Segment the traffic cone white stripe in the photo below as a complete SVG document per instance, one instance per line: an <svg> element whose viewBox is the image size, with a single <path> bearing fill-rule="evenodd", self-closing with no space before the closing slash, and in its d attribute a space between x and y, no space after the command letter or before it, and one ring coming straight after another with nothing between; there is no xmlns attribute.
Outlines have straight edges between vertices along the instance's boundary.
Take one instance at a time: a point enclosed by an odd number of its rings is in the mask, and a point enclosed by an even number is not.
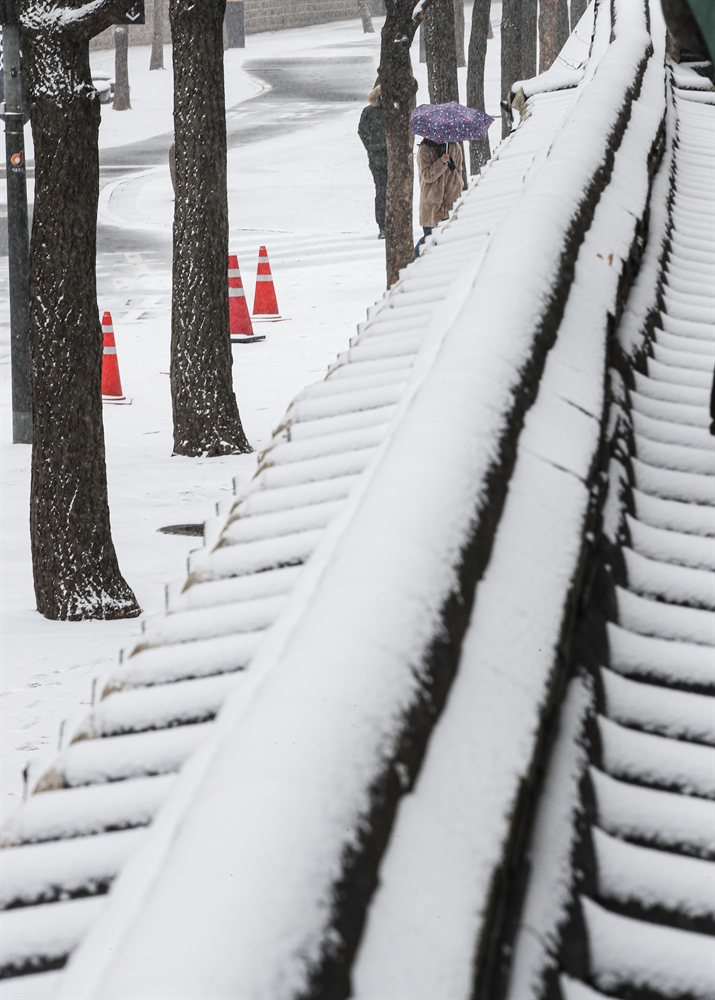
<svg viewBox="0 0 715 1000"><path fill-rule="evenodd" d="M111 315L107 310L102 317L103 349L103 356L101 376L101 390L103 402L111 403L131 403L123 394L118 364L117 352Z"/></svg>
<svg viewBox="0 0 715 1000"><path fill-rule="evenodd" d="M280 315L266 247L261 245L259 251L253 310L253 320L273 320L280 319Z"/></svg>
<svg viewBox="0 0 715 1000"><path fill-rule="evenodd" d="M229 254L228 261L229 332L233 343L250 342L258 338L254 337L253 329L241 277L238 259L235 254Z"/></svg>

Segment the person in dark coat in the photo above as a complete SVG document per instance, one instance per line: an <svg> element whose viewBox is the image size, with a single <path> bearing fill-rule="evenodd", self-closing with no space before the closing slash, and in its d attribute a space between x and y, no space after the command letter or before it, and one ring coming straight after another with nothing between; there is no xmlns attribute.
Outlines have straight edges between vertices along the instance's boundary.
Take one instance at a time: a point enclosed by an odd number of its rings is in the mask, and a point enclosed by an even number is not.
<svg viewBox="0 0 715 1000"><path fill-rule="evenodd" d="M377 85L368 95L369 106L363 110L358 127L358 134L367 151L369 165L375 185L375 216L379 231L378 238L384 239L385 216L386 211L387 163L387 150L384 115L380 85Z"/></svg>

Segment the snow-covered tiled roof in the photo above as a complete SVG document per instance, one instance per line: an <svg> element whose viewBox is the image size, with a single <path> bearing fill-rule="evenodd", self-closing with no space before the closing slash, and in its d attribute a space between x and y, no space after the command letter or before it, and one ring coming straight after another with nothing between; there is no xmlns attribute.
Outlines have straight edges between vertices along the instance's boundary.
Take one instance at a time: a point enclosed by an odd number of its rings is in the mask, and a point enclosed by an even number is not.
<svg viewBox="0 0 715 1000"><path fill-rule="evenodd" d="M601 545L611 583L605 625L607 644L593 653L590 672L573 679L561 714L556 744L529 848L532 869L513 960L508 1000L545 995L549 983L566 1000L605 997L712 997L715 993L715 838L715 440L708 431L715 351L715 95L710 79L686 64L670 67L665 156L653 184L650 229L640 269L617 334L618 354L635 365L612 372L608 427L611 449Z"/></svg>
<svg viewBox="0 0 715 1000"><path fill-rule="evenodd" d="M663 142L664 90L661 21L654 20L654 56L643 4L619 0L599 7L590 59L575 87L529 96L520 123L417 260L377 305L322 381L305 389L290 406L247 489L206 524L204 547L191 555L187 579L167 588L167 614L149 621L54 761L31 777L30 797L3 828L2 963L14 991L1 996L296 996L321 987L342 991L352 965L354 995L470 996L474 951L482 957L500 869L526 778L542 750L545 706L559 694L553 671L581 567L601 441L609 319L620 312L648 223L667 204L671 176L662 169L650 187ZM643 445L644 479L674 458L663 441ZM680 345L665 340L652 363L668 366ZM352 956L387 845L358 958ZM462 816L443 839L434 817ZM519 738L513 753L499 736L500 725ZM690 406L679 396L663 406ZM456 668L460 670L437 726Z"/></svg>

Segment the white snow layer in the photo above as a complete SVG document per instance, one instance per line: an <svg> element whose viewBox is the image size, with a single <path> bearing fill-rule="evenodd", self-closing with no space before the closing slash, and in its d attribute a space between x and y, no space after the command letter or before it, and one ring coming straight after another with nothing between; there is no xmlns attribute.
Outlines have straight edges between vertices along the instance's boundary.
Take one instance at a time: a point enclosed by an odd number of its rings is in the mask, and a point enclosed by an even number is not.
<svg viewBox="0 0 715 1000"><path fill-rule="evenodd" d="M641 677L680 686L699 686L711 689L715 687L715 660L711 649L705 646L672 641L642 635L629 631L614 623L607 623L611 668L628 676Z"/></svg>
<svg viewBox="0 0 715 1000"><path fill-rule="evenodd" d="M530 875L519 927L515 939L507 996L508 1000L540 1000L544 983L544 973L549 966L555 964L559 941L559 929L566 917L573 890L571 858L576 832L576 814L580 806L579 783L587 763L587 754L582 742L585 719L592 708L593 696L587 684L580 678L571 681L560 714L558 730L531 836L528 852Z"/></svg>
<svg viewBox="0 0 715 1000"><path fill-rule="evenodd" d="M590 771L596 799L598 824L613 835L662 848L682 851L697 856L712 859L715 854L715 804L710 800L642 787L614 779L594 767Z"/></svg>
<svg viewBox="0 0 715 1000"><path fill-rule="evenodd" d="M711 1000L715 992L715 966L712 937L628 918L608 911L586 897L581 902L587 931L592 974L599 988L613 993L629 987L668 996L688 996L700 1000Z"/></svg>
<svg viewBox="0 0 715 1000"><path fill-rule="evenodd" d="M322 539L279 620L221 714L213 738L186 766L173 797L114 887L106 920L91 932L66 970L61 996L192 997L205 993L208 973L213 997L273 997L301 990L329 925L331 895L345 849L355 844L369 803L368 788L391 752L404 714L416 695L421 657L437 626L443 600L454 588L460 550L474 516L474 499L483 488L532 347L532 339L574 211L604 155L604 144L649 41L638 4L619 3L616 37L549 156L529 180L519 203L495 233L467 300L448 301L442 312L443 330L429 331L388 437L371 457L370 468ZM542 469L542 481L575 494L574 513L585 505L581 466L565 473L532 454L524 459ZM300 420L344 412L335 396L295 403ZM389 338L372 337L351 349L353 357L397 357ZM513 262L516 256L533 261L514 295ZM383 389L368 389L362 403L377 406L392 401ZM290 485L289 465L265 470L281 485ZM202 557L195 565L205 577L217 578ZM545 436L527 430L537 454ZM427 483L424 456L432 458Z"/></svg>
<svg viewBox="0 0 715 1000"><path fill-rule="evenodd" d="M22 969L25 965L35 966L60 960L76 946L92 922L96 921L108 903L105 895L30 907L20 907L0 912L0 938L2 942L2 963L4 968Z"/></svg>
<svg viewBox="0 0 715 1000"><path fill-rule="evenodd" d="M610 1000L606 995L593 989L587 985L564 974L559 977L559 981L563 995L564 1000Z"/></svg>
<svg viewBox="0 0 715 1000"><path fill-rule="evenodd" d="M534 742L558 640L564 601L578 557L588 491L577 479L521 450L487 572L478 587L470 628L463 645L459 669L442 716L435 729L414 792L402 799L391 842L380 869L380 887L374 897L353 974L354 994L357 998L403 997L431 999L469 997L474 949L481 933L494 872L502 859L516 793L532 758ZM546 558L552 567L548 587L542 573ZM558 538L559 559L555 559L554 540Z"/></svg>
<svg viewBox="0 0 715 1000"><path fill-rule="evenodd" d="M622 209L626 182L631 212L643 212L647 193L644 152L658 125L660 109L650 101L663 73L652 59L643 86L649 100L633 108L633 124L617 153L613 176L579 254L574 281L556 344L549 355L536 402L527 416L505 509L498 529L489 567L480 585L457 676L445 710L436 727L415 790L400 803L395 830L380 870L381 884L373 900L353 974L355 997L468 998L472 985L474 952L485 929L491 887L502 859L519 786L529 768L560 635L564 607L577 566L588 499L586 481L598 444L603 400L607 314L614 306L620 268L607 262L608 253L626 260L633 237L634 215ZM548 586L542 575L547 561L550 568ZM539 471L533 456L549 462ZM595 79L604 71L604 56Z"/></svg>
<svg viewBox="0 0 715 1000"><path fill-rule="evenodd" d="M641 784L669 789L715 799L715 749L683 740L673 739L629 728L602 716L598 716L603 767L612 777Z"/></svg>
<svg viewBox="0 0 715 1000"><path fill-rule="evenodd" d="M138 829L85 838L74 838L58 844L33 844L5 852L2 859L2 885L0 904L3 909L65 899L76 893L85 893L88 885L100 886L112 880L143 832Z"/></svg>
<svg viewBox="0 0 715 1000"><path fill-rule="evenodd" d="M149 778L141 778L102 785L43 792L33 795L3 826L1 847L71 838L146 825L151 821L166 798L175 779L173 775Z"/></svg>
<svg viewBox="0 0 715 1000"><path fill-rule="evenodd" d="M700 742L711 745L715 744L715 698L706 695L668 689L661 686L624 678L620 674L605 668L600 668L607 712L609 717L624 725L675 738Z"/></svg>
<svg viewBox="0 0 715 1000"><path fill-rule="evenodd" d="M596 827L592 831L598 879L598 894L601 899L613 901L623 905L634 904L641 908L661 907L675 914L683 913L692 918L713 918L715 914L715 863L703 860L630 844L603 832Z"/></svg>
<svg viewBox="0 0 715 1000"><path fill-rule="evenodd" d="M0 1000L50 1000L55 996L63 972L50 972L13 978L0 981Z"/></svg>

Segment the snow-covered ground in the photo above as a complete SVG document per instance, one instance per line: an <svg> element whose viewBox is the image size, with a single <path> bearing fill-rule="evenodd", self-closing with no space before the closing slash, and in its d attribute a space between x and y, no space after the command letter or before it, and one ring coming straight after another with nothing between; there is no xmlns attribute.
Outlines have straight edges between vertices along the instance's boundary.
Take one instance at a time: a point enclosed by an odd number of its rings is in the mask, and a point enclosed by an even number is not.
<svg viewBox="0 0 715 1000"><path fill-rule="evenodd" d="M231 249L238 253L249 303L252 299L258 246L267 245L284 322L263 325L266 342L234 347L234 380L243 422L256 454L208 460L171 457L172 437L168 373L170 326L170 237L173 202L168 170L162 166L107 179L101 195L100 222L105 231L126 230L138 249L131 253L101 253L98 264L99 308L112 310L123 387L132 405L104 407L109 487L114 539L122 569L147 614L162 610L164 583L183 574L186 557L199 540L158 533L163 525L200 522L212 514L215 501L230 495L234 476L245 482L255 470L256 459L292 398L304 385L319 379L384 288L384 245L376 240L372 182L356 129L362 103L334 103L311 124L293 127L299 117L310 117L314 106L285 102L286 132L229 150ZM65 623L47 621L35 611L29 550L28 509L30 449L11 443L9 325L7 302L7 259L1 259L0 392L2 497L0 589L2 637L2 812L20 801L23 765L55 748L63 719L75 717L91 699L92 679L115 663L121 646L140 630L140 621ZM378 65L381 21L375 18L376 35L363 35L358 20L248 37L246 49L226 52L227 105L230 115L242 115L265 86L242 69L244 61L304 57L336 59L365 55ZM131 112L115 112L105 105L99 145L107 151L171 131L171 71L148 73L149 49L130 48ZM499 4L492 5L495 39L489 43L486 81L487 111L498 119L499 83ZM417 61L417 42L412 53L421 99L427 101L426 68ZM92 53L94 68L112 71L113 52ZM498 141L499 121L493 127L492 142ZM460 70L463 99L467 71Z"/></svg>

